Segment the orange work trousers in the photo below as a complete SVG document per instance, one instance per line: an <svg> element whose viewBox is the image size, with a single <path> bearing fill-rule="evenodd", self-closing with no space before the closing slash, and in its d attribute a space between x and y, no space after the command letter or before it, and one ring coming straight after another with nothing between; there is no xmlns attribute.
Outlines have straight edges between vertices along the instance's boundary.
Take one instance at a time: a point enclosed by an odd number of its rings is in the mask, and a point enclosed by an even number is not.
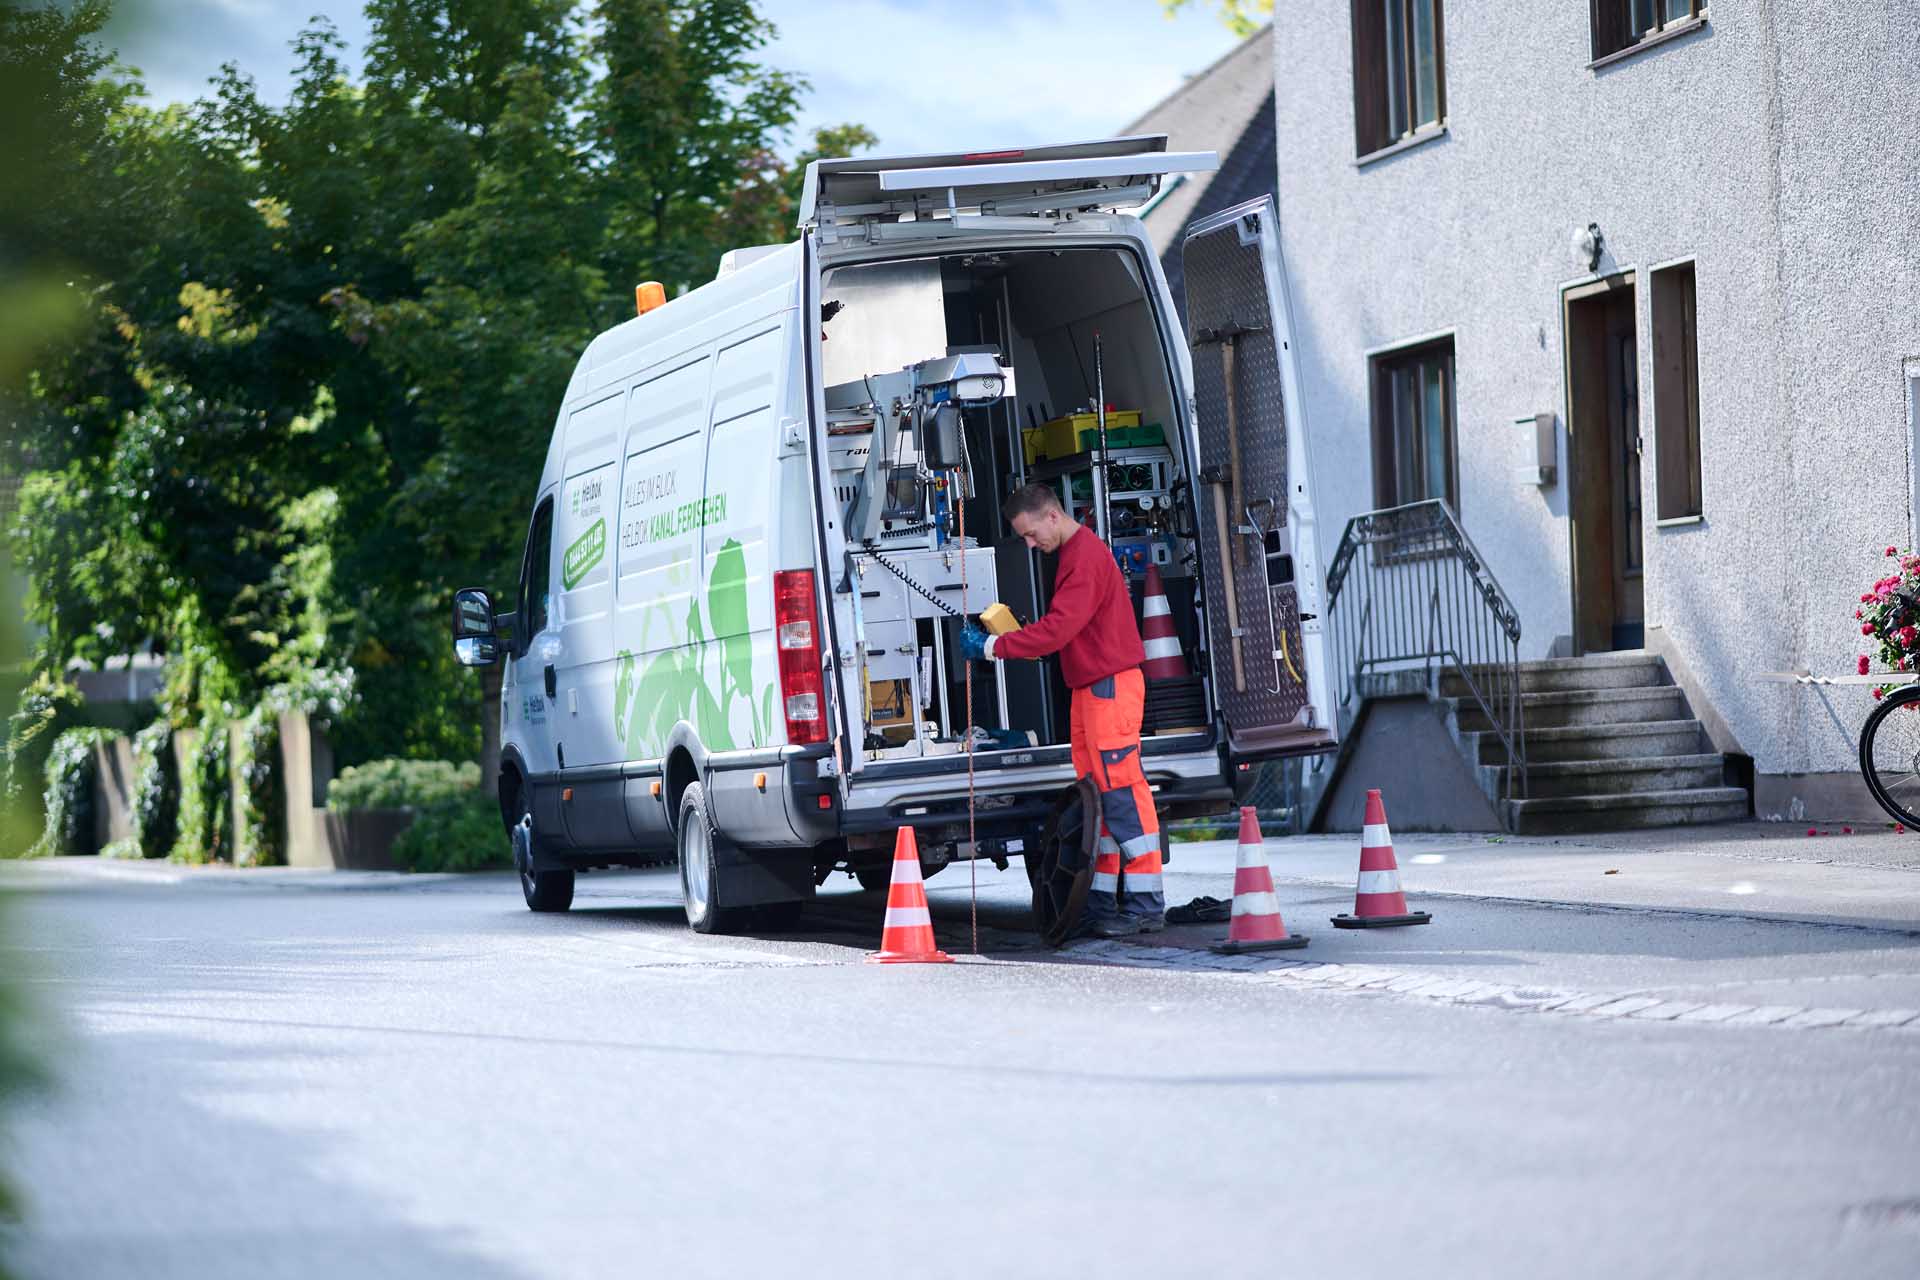
<svg viewBox="0 0 1920 1280"><path fill-rule="evenodd" d="M1090 777L1101 799L1102 821L1086 914L1091 918L1120 914L1162 922L1165 911L1161 834L1151 791L1142 770L1140 733L1144 703L1144 678L1136 667L1072 691L1070 714L1072 760L1077 776Z"/></svg>

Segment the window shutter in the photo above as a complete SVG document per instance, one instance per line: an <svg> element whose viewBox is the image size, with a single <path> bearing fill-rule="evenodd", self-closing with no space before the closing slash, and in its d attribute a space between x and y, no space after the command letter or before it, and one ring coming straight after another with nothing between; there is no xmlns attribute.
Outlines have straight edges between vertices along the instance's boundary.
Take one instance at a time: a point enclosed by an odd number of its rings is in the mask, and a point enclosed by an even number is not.
<svg viewBox="0 0 1920 1280"><path fill-rule="evenodd" d="M1595 60L1625 48L1631 42L1629 36L1629 0L1590 0L1592 35L1592 58Z"/></svg>
<svg viewBox="0 0 1920 1280"><path fill-rule="evenodd" d="M1386 145L1385 22L1382 0L1351 0L1356 155L1365 155Z"/></svg>
<svg viewBox="0 0 1920 1280"><path fill-rule="evenodd" d="M1376 509L1383 510L1397 505L1396 463L1392 401L1388 388L1391 375L1389 366L1383 361L1376 360L1371 371L1371 418L1373 489Z"/></svg>

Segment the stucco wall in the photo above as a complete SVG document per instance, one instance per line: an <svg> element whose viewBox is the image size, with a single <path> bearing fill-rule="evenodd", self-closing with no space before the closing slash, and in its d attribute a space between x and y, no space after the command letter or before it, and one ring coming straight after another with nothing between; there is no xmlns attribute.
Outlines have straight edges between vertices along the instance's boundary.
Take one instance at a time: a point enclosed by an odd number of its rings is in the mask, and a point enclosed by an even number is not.
<svg viewBox="0 0 1920 1280"><path fill-rule="evenodd" d="M1902 359L1920 352L1920 157L1912 127L1920 90L1920 26L1903 0L1792 4L1720 5L1705 30L1591 72L1586 6L1534 6L1520 23L1509 7L1456 4L1446 6L1447 133L1438 139L1364 168L1354 166L1348 6L1285 7L1275 37L1282 240L1292 280L1324 543L1330 555L1345 517L1372 506L1366 352L1423 335L1451 331L1455 343L1461 517L1523 615L1525 657L1541 656L1572 628L1561 287L1590 277L1569 246L1575 229L1597 221L1607 242L1598 275L1636 271L1648 624L1661 625L1761 772L1847 769L1867 694L1841 689L1826 703L1803 688L1757 679L1771 670L1851 671L1860 636L1848 625L1858 592L1877 575L1879 548L1907 540L1910 486ZM1687 257L1696 261L1704 521L1657 530L1648 270ZM1512 419L1543 410L1559 418L1559 482L1526 488L1512 478L1533 444Z"/></svg>

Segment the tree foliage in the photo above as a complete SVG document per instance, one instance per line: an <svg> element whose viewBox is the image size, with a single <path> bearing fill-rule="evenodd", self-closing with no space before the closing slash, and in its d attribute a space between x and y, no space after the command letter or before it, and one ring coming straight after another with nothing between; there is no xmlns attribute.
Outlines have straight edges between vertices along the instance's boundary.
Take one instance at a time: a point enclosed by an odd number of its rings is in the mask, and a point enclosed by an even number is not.
<svg viewBox="0 0 1920 1280"><path fill-rule="evenodd" d="M31 8L0 0L0 104L36 122L36 138L0 186L0 296L47 295L58 318L25 339L0 333L1 465L22 481L11 550L31 580L27 611L45 632L36 661L45 672L151 648L170 658L166 712L173 725L209 728L243 718L270 688L349 668L357 701L334 721L342 758L471 756L479 741L480 681L452 664L444 623L455 586L512 582L535 478L574 361L592 335L631 314L633 284L657 278L675 293L705 281L727 248L789 238L801 166L814 155L872 144L858 125L823 131L794 162L782 156L806 83L759 60L774 31L749 0L368 0L371 36L356 78L338 33L317 18L293 41L294 83L284 104L264 101L247 70L229 64L201 101L156 109L98 42L105 2Z"/></svg>
<svg viewBox="0 0 1920 1280"><path fill-rule="evenodd" d="M1223 22L1235 35L1242 37L1249 36L1262 25L1263 21L1270 20L1274 12L1274 0L1211 0L1216 4ZM1160 0L1165 13L1170 16L1201 0Z"/></svg>

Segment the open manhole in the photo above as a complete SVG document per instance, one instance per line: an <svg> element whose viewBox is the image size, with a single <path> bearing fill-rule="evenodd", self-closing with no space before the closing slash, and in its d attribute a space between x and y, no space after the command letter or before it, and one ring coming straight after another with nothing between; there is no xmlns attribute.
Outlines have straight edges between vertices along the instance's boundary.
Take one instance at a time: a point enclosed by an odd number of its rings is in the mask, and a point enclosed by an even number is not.
<svg viewBox="0 0 1920 1280"><path fill-rule="evenodd" d="M1882 1229L1898 1229L1920 1233L1920 1197L1873 1201L1851 1206L1843 1210L1842 1219L1846 1225Z"/></svg>

